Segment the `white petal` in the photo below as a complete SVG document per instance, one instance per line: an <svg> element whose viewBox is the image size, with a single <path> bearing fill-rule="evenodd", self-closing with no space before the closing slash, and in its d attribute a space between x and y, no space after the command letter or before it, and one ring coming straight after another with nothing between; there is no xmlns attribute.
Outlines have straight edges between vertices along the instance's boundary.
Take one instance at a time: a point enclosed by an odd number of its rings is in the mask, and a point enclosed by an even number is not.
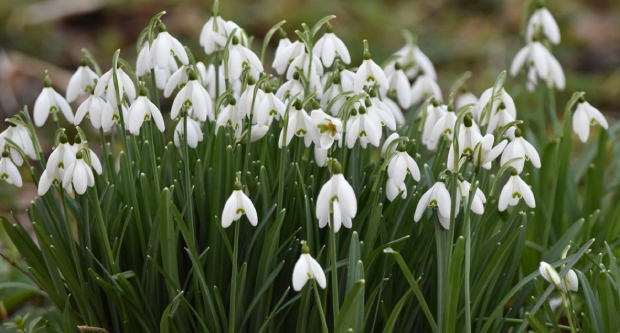
<svg viewBox="0 0 620 333"><path fill-rule="evenodd" d="M258 221L257 213L255 208L251 200L243 193L242 194L242 202L243 208L245 211L246 216L252 225L255 226L257 225Z"/></svg>
<svg viewBox="0 0 620 333"><path fill-rule="evenodd" d="M308 271L310 267L308 262L302 253L302 256L298 260L294 267L292 280L293 284L293 290L300 291L309 279Z"/></svg>
<svg viewBox="0 0 620 333"><path fill-rule="evenodd" d="M323 270L316 260L308 255L308 260L312 275L313 275L317 283L321 288L325 289L326 287L326 278L325 274Z"/></svg>

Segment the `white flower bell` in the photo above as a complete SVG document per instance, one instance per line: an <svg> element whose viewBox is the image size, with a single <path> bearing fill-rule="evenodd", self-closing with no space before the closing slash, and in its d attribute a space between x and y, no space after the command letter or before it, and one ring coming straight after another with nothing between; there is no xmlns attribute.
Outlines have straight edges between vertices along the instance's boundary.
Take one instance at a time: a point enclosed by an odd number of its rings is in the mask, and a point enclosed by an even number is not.
<svg viewBox="0 0 620 333"><path fill-rule="evenodd" d="M342 224L347 228L352 228L352 220L355 216L357 211L357 202L355 194L351 186L344 177L342 173L342 167L338 161L332 159L332 178L323 185L318 196L316 206L316 215L319 220L319 227L322 228L328 224L332 227L334 232L338 232ZM329 216L333 213L333 221Z"/></svg>
<svg viewBox="0 0 620 333"><path fill-rule="evenodd" d="M451 201L450 193L448 191L444 182L440 180L438 181L422 195L418 203L415 212L414 219L415 223L419 221L427 208L437 210L440 223L447 231L450 227ZM455 217L458 213L459 205L456 205Z"/></svg>
<svg viewBox="0 0 620 333"><path fill-rule="evenodd" d="M206 54L209 55L221 47L225 46L227 40L226 25L226 21L218 16L212 16L205 24L202 29L199 39L200 44L204 49Z"/></svg>
<svg viewBox="0 0 620 333"><path fill-rule="evenodd" d="M39 159L35 151L34 144L28 128L20 124L9 123L9 127L0 134L0 150L9 152L13 162L18 166L23 165L23 158L19 151L10 145L6 139L10 140L18 146L24 153L27 156L34 160Z"/></svg>
<svg viewBox="0 0 620 333"><path fill-rule="evenodd" d="M214 115L211 97L204 87L199 83L197 75L192 69L188 76L189 81L187 83L177 94L173 102L171 110L171 118L174 119L178 116L179 112L184 105L193 109L194 115L197 119L204 122L208 118L213 121Z"/></svg>
<svg viewBox="0 0 620 333"><path fill-rule="evenodd" d="M333 28L329 22L326 25L326 32L316 43L313 48L313 54L319 55L325 67L331 67L336 56L340 57L343 63L349 64L351 60L349 52L345 44L333 32Z"/></svg>
<svg viewBox="0 0 620 333"><path fill-rule="evenodd" d="M70 103L76 100L79 95L91 93L94 89L95 85L95 80L98 80L98 75L88 67L86 59L81 59L80 66L77 70L72 76L68 84L66 91L66 100Z"/></svg>
<svg viewBox="0 0 620 333"><path fill-rule="evenodd" d="M355 75L353 91L357 93L361 92L363 88L367 87L372 88L376 84L382 89L389 90L389 83L383 69L379 66L372 60L369 52L364 52L364 59L362 63L359 67Z"/></svg>
<svg viewBox="0 0 620 333"><path fill-rule="evenodd" d="M511 166L515 168L519 174L523 171L525 161L527 160L531 161L534 167L539 168L541 167L541 161L538 153L534 147L522 137L522 133L520 129L516 128L514 132L515 138L505 148L502 154L501 161L502 166L514 158L521 158L511 163Z"/></svg>
<svg viewBox="0 0 620 333"><path fill-rule="evenodd" d="M237 221L245 214L252 226L256 226L258 222L257 212L252 202L242 190L242 184L238 181L236 181L233 192L226 202L222 214L222 227L227 228L231 225L233 221Z"/></svg>
<svg viewBox="0 0 620 333"><path fill-rule="evenodd" d="M171 56L176 56L179 61L184 65L189 65L189 58L182 44L167 32L165 24L160 22L158 26L159 33L150 47L149 53L151 69L157 66L161 69L164 69L169 67Z"/></svg>
<svg viewBox="0 0 620 333"><path fill-rule="evenodd" d="M342 138L343 125L340 119L330 116L321 110L319 103L313 102L312 106L313 110L310 116L314 124L318 130L318 139L316 144L322 148L327 149L331 147L335 141L340 141Z"/></svg>
<svg viewBox="0 0 620 333"><path fill-rule="evenodd" d="M588 139L590 132L590 126L598 124L604 129L607 130L609 126L607 121L601 112L592 106L582 97L579 102L573 115L572 124L573 130L579 137L581 141L585 143Z"/></svg>
<svg viewBox="0 0 620 333"><path fill-rule="evenodd" d="M94 176L90 166L86 162L83 158L83 153L79 150L75 155L75 159L73 163L66 171L63 177L63 186L68 192L72 192L71 187L75 188L76 193L81 195L86 192L87 187L92 187L95 185Z"/></svg>
<svg viewBox="0 0 620 333"><path fill-rule="evenodd" d="M533 41L522 48L515 56L510 68L510 73L512 76L516 76L524 65L528 64L528 65L532 64L536 71L537 76L542 80L553 86L559 90L563 90L565 86L565 78L564 73L560 64L557 60L545 46L538 41Z"/></svg>
<svg viewBox="0 0 620 333"><path fill-rule="evenodd" d="M499 211L504 211L509 206L513 206L517 205L520 199L523 198L525 202L530 208L536 208L534 195L531 189L520 177L517 170L513 168L512 170L512 174L508 181L501 191L498 203L498 207Z"/></svg>
<svg viewBox="0 0 620 333"><path fill-rule="evenodd" d="M22 187L22 179L18 169L11 159L9 157L9 152L3 150L0 160L0 179L5 181L8 183L13 185L17 187Z"/></svg>
<svg viewBox="0 0 620 333"><path fill-rule="evenodd" d="M324 289L326 286L326 277L324 271L315 259L310 254L310 250L305 241L302 241L301 255L294 267L292 276L293 288L296 291L300 291L310 278L314 278L319 286Z"/></svg>
<svg viewBox="0 0 620 333"><path fill-rule="evenodd" d="M153 120L161 133L165 130L164 120L160 111L147 97L148 91L144 86L140 90L140 94L128 110L129 117L128 122L128 128L131 134L135 135L139 135L141 127L145 120Z"/></svg>
<svg viewBox="0 0 620 333"><path fill-rule="evenodd" d="M37 127L40 127L44 125L50 113L61 111L69 123L74 124L74 116L71 108L66 99L56 92L52 87L52 82L46 72L44 83L44 87L35 102L33 114L34 122Z"/></svg>
<svg viewBox="0 0 620 333"><path fill-rule="evenodd" d="M533 41L534 37L537 33L543 34L551 43L556 45L560 43L560 31L558 26L555 20L547 8L540 6L532 15L529 20L526 27L525 32L525 38L527 42Z"/></svg>
<svg viewBox="0 0 620 333"><path fill-rule="evenodd" d="M398 152L393 156L388 165L388 169L387 170L389 178L393 180L396 187L401 187L405 179L407 174L411 174L411 175L415 181L420 181L420 171L418 166L414 159L407 153L406 148L404 144L400 143L397 148Z"/></svg>

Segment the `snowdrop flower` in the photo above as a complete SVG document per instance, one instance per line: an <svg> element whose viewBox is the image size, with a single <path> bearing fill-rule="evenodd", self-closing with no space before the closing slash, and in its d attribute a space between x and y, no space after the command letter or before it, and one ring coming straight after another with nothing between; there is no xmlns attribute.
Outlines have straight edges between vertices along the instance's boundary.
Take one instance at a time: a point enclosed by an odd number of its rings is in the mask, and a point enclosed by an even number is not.
<svg viewBox="0 0 620 333"><path fill-rule="evenodd" d="M74 163L76 151L68 142L66 135L62 133L59 139L60 143L49 156L47 163L46 168L41 175L38 187L38 192L39 196L43 196L49 189L50 185L60 185L67 169Z"/></svg>
<svg viewBox="0 0 620 333"><path fill-rule="evenodd" d="M431 140L433 130L438 120L442 118L447 112L447 106L442 104L437 100L433 100L433 102L428 105L426 112L426 117L423 129L422 138L422 143L428 146Z"/></svg>
<svg viewBox="0 0 620 333"><path fill-rule="evenodd" d="M63 187L70 193L72 184L77 194L85 194L87 187L93 187L95 183L94 180L94 176L90 166L86 162L83 158L83 153L79 150L75 155L75 159L73 163L66 171L63 177Z"/></svg>
<svg viewBox="0 0 620 333"><path fill-rule="evenodd" d="M474 104L474 105L478 102L478 98L472 93L466 89L462 89L459 94L455 99L454 103L457 110L466 105Z"/></svg>
<svg viewBox="0 0 620 333"><path fill-rule="evenodd" d="M264 93L265 93L258 106L256 113L257 120L258 124L266 124L270 125L274 118L278 120L283 117L286 110L286 106L284 104L279 98L275 96L273 89L268 84L265 88Z"/></svg>
<svg viewBox="0 0 620 333"><path fill-rule="evenodd" d="M396 63L399 63L407 69L405 71L409 79L414 79L419 74L427 73L433 80L437 79L435 68L429 58L421 51L417 45L408 43L395 53L399 58L389 64L386 68L386 75L395 69Z"/></svg>
<svg viewBox="0 0 620 333"><path fill-rule="evenodd" d="M420 179L420 173L419 168L417 164L413 158L406 152L406 148L404 144L400 143L398 146L398 152L393 156L388 165L388 169L387 170L389 178L393 180L395 186L399 188L403 184L407 174L411 174L414 180L419 181Z"/></svg>
<svg viewBox="0 0 620 333"><path fill-rule="evenodd" d="M256 124L251 126L251 133L247 128L243 133L240 139L237 141L243 144L244 144L248 142L248 136L250 133L250 142L254 142L259 140L263 138L268 132L269 130L269 126L267 125L260 125Z"/></svg>
<svg viewBox="0 0 620 333"><path fill-rule="evenodd" d="M470 114L467 114L463 119L463 123L460 129L459 134L458 140L459 148L459 156L464 154L469 156L473 155L475 149L477 145L481 142L483 138L478 127L474 122Z"/></svg>
<svg viewBox="0 0 620 333"><path fill-rule="evenodd" d="M333 160L332 165L332 170L333 174L331 179L325 183L321 189L317 199L316 210L316 215L319 220L319 227L322 228L328 224L332 227L334 232L338 232L342 224L347 228L352 228L352 220L355 216L357 211L357 202L355 194L351 186L342 174L342 167L338 161ZM330 218L330 214L333 214L333 224Z"/></svg>
<svg viewBox="0 0 620 333"><path fill-rule="evenodd" d="M401 126L405 125L405 119L402 111L398 104L390 99L388 98L383 99L385 100L379 101L383 104L391 111L391 113L395 120L397 125Z"/></svg>
<svg viewBox="0 0 620 333"><path fill-rule="evenodd" d="M150 58L151 58L150 51L150 46L148 40L143 43L143 44L139 52L138 51L138 56L136 60L136 70L135 72L137 76L142 76L147 74L152 68Z"/></svg>
<svg viewBox="0 0 620 333"><path fill-rule="evenodd" d="M390 178L389 178L386 184L386 197L387 197L389 201L394 201L399 194L401 194L401 199L406 199L407 195L407 191L406 186L404 182L398 187L395 183L394 179Z"/></svg>
<svg viewBox="0 0 620 333"><path fill-rule="evenodd" d="M105 100L115 106L119 105L121 103L116 99L117 92L121 99L123 98L123 93L127 94L130 102L134 102L136 95L136 89L132 80L120 67L117 70L118 87L114 87L113 73L113 69L110 70L102 75L95 88L94 95L97 97L101 97L105 94Z"/></svg>
<svg viewBox="0 0 620 333"><path fill-rule="evenodd" d="M205 84L210 96L216 97L224 91L225 84L224 65L222 64L218 65L217 76L216 71L214 64L210 64L207 70L206 75ZM220 90L218 95L216 89L218 85ZM196 65L199 66L200 63Z"/></svg>
<svg viewBox="0 0 620 333"><path fill-rule="evenodd" d="M510 111L506 107L504 103L501 103L499 107L496 112L492 115L487 128L487 134L490 134L496 130L506 126L511 122L515 120L515 113ZM510 127L505 133L508 137L513 137L514 133L515 127Z"/></svg>
<svg viewBox="0 0 620 333"><path fill-rule="evenodd" d="M295 111L289 109L289 117L287 127L281 130L278 142L279 147L286 146L290 143L294 135L299 137L303 137L306 147L309 147L312 142L317 141L318 131L315 125L313 124L312 119L303 108L300 100L297 100L294 104ZM284 138L285 130L286 132L286 138Z"/></svg>
<svg viewBox="0 0 620 333"><path fill-rule="evenodd" d="M238 25L234 22L229 20L225 22L225 27L227 39L233 32L233 30L237 29L236 30L234 34L239 40L241 45L246 46L244 47L249 47L248 39L247 37L247 33Z"/></svg>
<svg viewBox="0 0 620 333"><path fill-rule="evenodd" d="M188 66L183 65L172 73L169 78L166 82L164 90L164 97L168 98L176 88L181 89L187 84L189 76L187 72L188 72Z"/></svg>
<svg viewBox="0 0 620 333"><path fill-rule="evenodd" d="M11 146L7 140L10 140L18 146L24 153L27 156L34 160L38 159L30 133L27 127L20 124L9 123L9 127L0 134L0 150L9 152L13 162L18 166L23 165L23 159L21 154L18 150Z"/></svg>
<svg viewBox="0 0 620 333"><path fill-rule="evenodd" d="M233 127L234 133L236 138L241 138L243 127L243 120L246 115L243 112L238 106L235 98L231 98L228 105L219 112L218 117L216 121L216 134L220 127L225 126L229 126Z"/></svg>
<svg viewBox="0 0 620 333"><path fill-rule="evenodd" d="M317 97L321 98L322 90L322 86L320 78L323 74L323 66L319 58L314 53L312 56L312 61L309 53L303 52L291 62L287 72L286 78L290 81L293 77L293 75L298 73L299 69L309 83L310 89L317 92Z"/></svg>
<svg viewBox="0 0 620 333"><path fill-rule="evenodd" d="M305 241L302 241L301 255L294 267L292 279L294 291L300 291L310 278L314 278L319 286L325 290L326 284L326 277L324 271L315 259L310 256L310 250Z"/></svg>
<svg viewBox="0 0 620 333"><path fill-rule="evenodd" d="M471 211L478 215L482 215L484 212L484 205L486 202L486 198L484 194L480 189L481 188L476 188L471 204ZM460 188L462 198L469 198L470 188L471 190L471 184L466 181L459 182Z"/></svg>
<svg viewBox="0 0 620 333"><path fill-rule="evenodd" d="M367 113L365 106L359 106L358 111L359 115L355 114L352 114L353 117L349 118L350 124L348 122L347 126L346 141L349 148L353 147L358 138L361 146L365 149L369 143L376 147L379 146L382 134L380 120Z"/></svg>
<svg viewBox="0 0 620 333"><path fill-rule="evenodd" d="M232 44L229 48L228 72L229 76L232 80L239 80L244 67L249 66L251 69L250 73L254 76L258 76L259 72L263 72L263 66L256 54L246 47L239 44L239 39L235 36L232 40Z"/></svg>
<svg viewBox="0 0 620 333"><path fill-rule="evenodd" d="M473 160L476 167L480 166L486 170L490 170L491 166L491 162L497 158L501 154L502 154L505 148L508 143L507 140L503 140L498 144L494 148L493 145L495 140L493 134L486 134L483 138L479 145L474 151Z"/></svg>
<svg viewBox="0 0 620 333"><path fill-rule="evenodd" d="M198 143L203 141L203 133L200 127L199 123L190 117L187 117L187 138L188 146L192 148L196 148ZM175 128L174 141L176 147L181 147L181 143L185 138L185 127L184 120L180 120Z"/></svg>
<svg viewBox="0 0 620 333"><path fill-rule="evenodd" d="M0 179L5 181L10 184L14 185L17 187L22 187L22 179L18 169L11 159L9 157L9 152L3 150L0 160Z"/></svg>
<svg viewBox="0 0 620 333"><path fill-rule="evenodd" d="M573 130L579 137L581 141L585 143L589 136L590 131L590 127L596 124L600 124L603 129L608 130L608 123L602 113L598 110L592 106L582 97L579 102L573 115L572 124Z"/></svg>
<svg viewBox="0 0 620 333"><path fill-rule="evenodd" d="M577 292L578 290L578 279L576 274L574 270L570 269L566 274L563 282L563 290L566 291L569 289L572 291ZM567 254L571 247L569 244L562 252L561 257L561 259L565 259ZM562 264L562 268L566 267Z"/></svg>
<svg viewBox="0 0 620 333"><path fill-rule="evenodd" d="M409 83L409 80L402 68L399 62L396 62L394 66L394 70L389 74L386 75L389 83L389 94L396 97L401 107L407 110L411 105L412 100L411 95L411 87Z"/></svg>
<svg viewBox="0 0 620 333"><path fill-rule="evenodd" d="M160 111L147 97L148 91L144 86L140 90L140 95L131 106L128 111L129 114L128 125L130 133L134 135L139 135L141 127L144 121L153 119L158 129L163 132L165 128L164 121Z"/></svg>
<svg viewBox="0 0 620 333"><path fill-rule="evenodd" d="M520 129L516 129L514 133L515 137L513 141L508 144L505 148L502 155L501 162L502 166L512 159L516 158L520 158L511 164L520 174L523 170L524 164L526 160L531 161L534 167L539 168L541 167L541 163L539 155L533 146L522 137L522 133Z"/></svg>
<svg viewBox="0 0 620 333"><path fill-rule="evenodd" d="M190 71L188 77L189 81L187 83L177 94L173 102L171 110L171 118L174 119L178 116L179 112L183 106L192 107L195 116L199 120L204 122L208 118L213 121L214 115L212 107L212 101L210 95L198 80L197 75L194 71Z"/></svg>
<svg viewBox="0 0 620 333"><path fill-rule="evenodd" d="M487 124L487 119L489 119L498 112L503 103L503 108L513 120L516 119L516 109L514 101L511 96L507 93L503 87L495 90L495 97L493 98L493 102L489 109L487 107L492 97L494 88L492 87L484 91L475 105L472 109L472 112L475 120L482 126ZM491 133L488 130L487 133Z"/></svg>
<svg viewBox="0 0 620 333"><path fill-rule="evenodd" d="M328 149L321 148L319 145L315 145L314 148L314 153L316 165L319 167L323 167L327 166L328 154Z"/></svg>
<svg viewBox="0 0 620 333"><path fill-rule="evenodd" d="M342 40L333 33L333 28L329 22L326 25L326 32L316 43L313 48L313 54L319 55L325 67L330 67L333 63L335 56L339 56L343 63L349 64L351 60L348 50Z"/></svg>
<svg viewBox="0 0 620 333"><path fill-rule="evenodd" d="M91 167L95 170L97 174L101 175L103 171L101 162L100 161L97 155L89 148L87 146L82 140L81 136L78 134L75 139L74 143L71 147L74 153L76 153L83 149L88 150L89 154Z"/></svg>
<svg viewBox="0 0 620 333"><path fill-rule="evenodd" d="M415 105L426 99L432 95L435 100L441 101L443 100L441 90L439 86L436 82L431 76L426 74L426 72L420 71L420 75L418 76L411 89L411 101L410 105Z"/></svg>
<svg viewBox="0 0 620 333"><path fill-rule="evenodd" d="M368 87L372 88L376 83L382 89L389 90L389 83L385 74L383 70L372 60L369 52L364 52L364 59L362 63L358 69L355 76L353 90L357 93L361 92L363 88Z"/></svg>
<svg viewBox="0 0 620 333"><path fill-rule="evenodd" d="M225 21L221 17L217 16L213 16L206 22L201 31L199 39L200 44L204 49L206 54L209 55L213 53L217 48L225 46L227 39Z"/></svg>
<svg viewBox="0 0 620 333"><path fill-rule="evenodd" d="M553 44L559 44L560 40L560 31L558 26L555 20L547 8L543 7L539 7L531 16L526 27L525 34L525 38L527 42L531 42L534 40L534 36L538 33L544 34L549 41Z"/></svg>
<svg viewBox="0 0 620 333"><path fill-rule="evenodd" d="M339 71L336 71L333 76L331 84L324 92L321 98L321 104L323 108L327 109L327 108L332 100L345 91L341 82L341 76ZM334 101L329 110L328 110L333 116L337 116L341 108L346 101L346 97L342 96Z"/></svg>
<svg viewBox="0 0 620 333"><path fill-rule="evenodd" d="M539 271L542 277L546 280L554 285L557 289L562 290L563 290L561 279L557 271L552 266L547 263L543 261L541 263L540 261Z"/></svg>
<svg viewBox="0 0 620 333"><path fill-rule="evenodd" d="M381 153L381 157L384 158L390 155L396 151L397 145L391 143L395 140L399 138L399 137L398 133L393 133L386 139L383 145ZM392 144L392 145L390 148L390 144ZM389 147L389 151L388 153L388 149Z"/></svg>
<svg viewBox="0 0 620 333"><path fill-rule="evenodd" d="M457 117L453 109L453 105L449 105L446 111L437 121L434 125L426 144L429 150L435 150L439 141L443 134L450 142L453 140L454 130L457 118Z"/></svg>
<svg viewBox="0 0 620 333"><path fill-rule="evenodd" d="M296 58L304 52L304 44L299 41L296 41L292 43L286 38L286 34L281 31L281 38L277 49L276 50L272 66L276 71L280 75L284 74L290 63Z"/></svg>
<svg viewBox="0 0 620 333"><path fill-rule="evenodd" d="M538 77L548 83L548 85L553 86L559 90L563 90L565 86L565 78L564 73L560 64L544 45L537 41L533 41L522 48L515 56L510 68L510 73L512 76L516 76L521 68L526 64L533 64L533 66L536 70Z"/></svg>
<svg viewBox="0 0 620 333"><path fill-rule="evenodd" d="M92 93L78 108L75 115L75 126L79 125L85 117L90 119L93 126L98 129L103 125L101 124L102 118L102 113L106 103L103 99L97 97Z"/></svg>
<svg viewBox="0 0 620 333"><path fill-rule="evenodd" d="M44 83L44 87L40 94L37 98L35 102L33 115L35 124L38 128L44 125L50 113L61 111L69 123L74 124L74 116L70 106L65 98L56 92L52 87L52 82L46 72Z"/></svg>
<svg viewBox="0 0 620 333"><path fill-rule="evenodd" d="M313 102L311 116L312 121L318 130L318 139L316 144L322 148L326 149L330 148L335 141L340 141L342 138L343 125L340 119L330 116L321 110L320 106L317 102Z"/></svg>
<svg viewBox="0 0 620 333"><path fill-rule="evenodd" d="M512 174L508 181L501 191L499 199L498 206L499 211L504 211L509 206L513 206L518 205L519 199L523 198L526 204L531 208L535 208L535 200L534 195L531 189L520 177L517 170L513 168L512 170Z"/></svg>
<svg viewBox="0 0 620 333"><path fill-rule="evenodd" d="M165 24L160 22L158 26L159 33L151 45L149 53L150 57L150 64L152 68L157 66L161 69L168 68L169 64L170 56L176 56L179 61L184 65L188 65L189 61L187 53L181 43L167 32Z"/></svg>
<svg viewBox="0 0 620 333"><path fill-rule="evenodd" d="M98 75L87 66L87 59L81 59L80 66L76 72L72 76L68 84L66 91L66 100L70 103L76 100L79 95L88 93L94 90L95 82L98 78Z"/></svg>
<svg viewBox="0 0 620 333"><path fill-rule="evenodd" d="M390 130L395 131L396 129L396 120L389 107L386 105L377 97L376 93L373 89L368 96L370 97L365 99L365 105L367 113L374 118L380 120L381 125L389 128Z"/></svg>
<svg viewBox="0 0 620 333"><path fill-rule="evenodd" d="M283 101L283 102L296 95L301 94L297 97L303 99L304 95L304 88L303 84L299 81L299 73L295 73L292 80L290 80L282 84L278 90L277 89L276 95L279 99Z"/></svg>
<svg viewBox="0 0 620 333"><path fill-rule="evenodd" d="M107 132L111 129L114 124L121 125L121 116L119 113L119 109L117 106L113 105L108 102L104 106L101 115L101 126L104 131ZM122 116L124 121L128 118L128 112L125 106L121 105Z"/></svg>
<svg viewBox="0 0 620 333"><path fill-rule="evenodd" d="M450 226L451 202L451 198L444 182L442 181L438 181L421 197L417 205L414 217L415 222L418 222L427 208L437 210L440 223L447 231ZM459 205L456 205L455 217L458 213Z"/></svg>
<svg viewBox="0 0 620 333"><path fill-rule="evenodd" d="M262 100L265 96L265 92L260 88L256 89L256 80L250 75L247 80L247 87L240 96L238 103L239 107L246 116L252 115L252 120L255 125L257 121L257 110ZM255 95L255 90L256 90L256 96Z"/></svg>
<svg viewBox="0 0 620 333"><path fill-rule="evenodd" d="M233 192L226 202L222 214L222 227L227 228L231 225L233 221L238 221L244 213L252 226L256 226L258 222L257 212L252 202L242 190L242 182L236 181Z"/></svg>

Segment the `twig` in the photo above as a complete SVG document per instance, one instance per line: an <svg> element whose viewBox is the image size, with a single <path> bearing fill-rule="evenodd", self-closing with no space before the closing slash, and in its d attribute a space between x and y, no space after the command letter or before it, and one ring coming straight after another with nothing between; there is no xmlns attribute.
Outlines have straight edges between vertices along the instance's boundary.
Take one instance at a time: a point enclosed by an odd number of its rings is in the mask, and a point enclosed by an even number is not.
<svg viewBox="0 0 620 333"><path fill-rule="evenodd" d="M77 331L80 332L96 332L105 333L109 333L106 329L102 328L86 326L77 326Z"/></svg>
<svg viewBox="0 0 620 333"><path fill-rule="evenodd" d="M46 292L42 285L27 271L20 267L16 262L9 258L4 254L0 252L0 257L4 258L7 261L14 267L20 271L24 274L36 284L40 290Z"/></svg>

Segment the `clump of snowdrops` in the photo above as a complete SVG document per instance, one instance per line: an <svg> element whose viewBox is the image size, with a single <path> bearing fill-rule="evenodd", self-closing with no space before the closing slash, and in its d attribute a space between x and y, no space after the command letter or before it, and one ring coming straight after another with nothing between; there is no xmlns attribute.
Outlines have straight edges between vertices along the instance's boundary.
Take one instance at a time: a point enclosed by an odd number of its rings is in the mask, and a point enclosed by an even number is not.
<svg viewBox="0 0 620 333"><path fill-rule="evenodd" d="M435 69L409 32L404 46L379 66L365 40L362 63L352 63L348 47L338 38L330 16L286 35L283 20L268 31L259 49L242 28L218 15L217 2L200 35L201 52L194 54L165 29L163 12L152 18L137 41L138 57L134 67L115 52L110 69L104 73L88 50L63 95L57 92L47 72L31 116L27 108L7 120L9 126L2 134L1 180L22 187L20 168L29 172L39 192L27 211L37 239L32 240L20 223L1 218L5 229L29 266L22 269L44 293L56 310L27 328L32 331L185 332L522 332L529 328L541 332L617 332L620 303L620 272L614 255L618 250L620 229L617 184L617 140L610 148L607 119L587 101L585 92L575 92L559 118L554 91L568 88L562 67L550 50L561 40L558 26L546 7L532 2L526 8L525 46L515 56L508 74L524 77L524 84L511 84L503 71L480 96L466 90L467 72L446 92L439 87ZM51 155L41 146L36 128L56 126ZM265 55L271 39L278 39L273 63L266 63ZM585 145L574 157L572 130ZM173 102L170 110L160 108L162 97ZM88 138L99 135L102 145L95 147ZM21 320L11 326L26 331L26 322ZM599 135L588 144L592 127Z"/></svg>

